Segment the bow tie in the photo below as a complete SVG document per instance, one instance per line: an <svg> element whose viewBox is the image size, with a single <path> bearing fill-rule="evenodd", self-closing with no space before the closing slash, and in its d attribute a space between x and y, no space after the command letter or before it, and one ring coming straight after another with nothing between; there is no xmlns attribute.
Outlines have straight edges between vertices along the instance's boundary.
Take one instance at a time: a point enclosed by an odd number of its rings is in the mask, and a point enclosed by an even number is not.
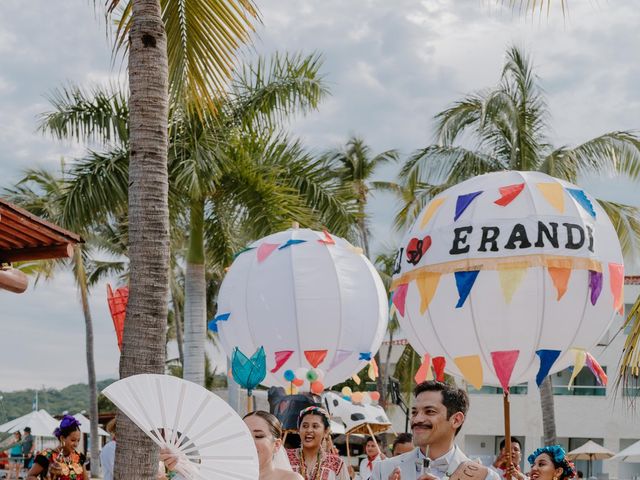
<svg viewBox="0 0 640 480"><path fill-rule="evenodd" d="M437 471L441 473L446 473L449 464L448 463L445 459L439 459L430 462L430 469L436 470Z"/></svg>

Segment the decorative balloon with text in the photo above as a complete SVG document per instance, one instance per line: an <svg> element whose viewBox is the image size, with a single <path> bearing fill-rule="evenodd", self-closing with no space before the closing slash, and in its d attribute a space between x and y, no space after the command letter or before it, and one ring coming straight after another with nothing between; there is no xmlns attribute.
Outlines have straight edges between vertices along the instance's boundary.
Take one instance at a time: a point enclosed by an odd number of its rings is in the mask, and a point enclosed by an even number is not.
<svg viewBox="0 0 640 480"><path fill-rule="evenodd" d="M619 241L610 219L595 199L579 187L538 172L505 171L478 176L450 188L431 200L403 240L396 258L392 301L399 314L401 327L411 344L425 359L416 379L444 376L444 371L465 379L477 388L488 385L507 387L536 378L539 384L549 374L574 365L572 381L583 366L590 367L600 382L606 383L606 376L589 351L605 333L616 313L623 310L623 262Z"/></svg>

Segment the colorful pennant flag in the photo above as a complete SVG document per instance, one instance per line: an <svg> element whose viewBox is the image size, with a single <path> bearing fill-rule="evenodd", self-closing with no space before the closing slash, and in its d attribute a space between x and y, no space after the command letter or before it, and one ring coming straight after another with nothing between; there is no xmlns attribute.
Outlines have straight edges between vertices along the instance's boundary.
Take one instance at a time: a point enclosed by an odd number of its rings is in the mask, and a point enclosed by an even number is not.
<svg viewBox="0 0 640 480"><path fill-rule="evenodd" d="M473 201L476 197L483 193L482 191L475 192L458 196L456 203L456 206L454 220L455 222L459 218Z"/></svg>
<svg viewBox="0 0 640 480"><path fill-rule="evenodd" d="M359 360L364 361L371 361L372 357L371 352L361 352L359 355Z"/></svg>
<svg viewBox="0 0 640 480"><path fill-rule="evenodd" d="M606 374L600 365L594 357L588 352L586 352L586 362L587 367L591 370L600 386L606 386L608 382L608 378Z"/></svg>
<svg viewBox="0 0 640 480"><path fill-rule="evenodd" d="M444 373L446 365L446 359L442 356L432 358L432 362L434 369L437 381L441 382L445 382L445 377Z"/></svg>
<svg viewBox="0 0 640 480"><path fill-rule="evenodd" d="M462 356L454 358L454 362L467 382L474 386L474 388L478 390L482 388L483 382L483 372L481 362L479 355L472 355L470 356Z"/></svg>
<svg viewBox="0 0 640 480"><path fill-rule="evenodd" d="M456 284L459 296L459 299L456 305L456 308L461 308L464 304L474 284L479 273L479 269L474 271L462 271L454 273Z"/></svg>
<svg viewBox="0 0 640 480"><path fill-rule="evenodd" d="M361 380L357 374L353 374L351 378L357 385L359 385L361 384Z"/></svg>
<svg viewBox="0 0 640 480"><path fill-rule="evenodd" d="M287 362L294 352L295 351L289 350L283 351L278 351L274 353L276 363L274 368L269 372L275 373Z"/></svg>
<svg viewBox="0 0 640 480"><path fill-rule="evenodd" d="M421 298L420 313L424 314L428 308L436 292L441 276L441 272L426 272L416 278L416 284Z"/></svg>
<svg viewBox="0 0 640 480"><path fill-rule="evenodd" d="M401 316L404 317L405 311L405 306L406 298L408 290L408 284L402 284L397 286L397 287L393 294L392 301Z"/></svg>
<svg viewBox="0 0 640 480"><path fill-rule="evenodd" d="M335 241L332 237L327 230L323 230L324 237L323 239L319 239L318 242L323 244L330 245L335 245Z"/></svg>
<svg viewBox="0 0 640 480"><path fill-rule="evenodd" d="M624 315L623 287L624 289L624 266L621 264L613 263L609 263L610 288L614 299L614 308L620 315Z"/></svg>
<svg viewBox="0 0 640 480"><path fill-rule="evenodd" d="M592 218L596 218L596 213L592 203L588 198L583 190L578 189L566 188L567 191L581 206Z"/></svg>
<svg viewBox="0 0 640 480"><path fill-rule="evenodd" d="M304 352L305 357L309 363L313 368L317 368L324 360L327 356L328 350L308 350Z"/></svg>
<svg viewBox="0 0 640 480"><path fill-rule="evenodd" d="M208 329L215 333L218 333L218 322L224 321L228 321L230 317L230 313L223 313L225 314L220 314L216 316L211 320L209 321L208 325Z"/></svg>
<svg viewBox="0 0 640 480"><path fill-rule="evenodd" d="M341 363L353 353L352 351L338 349L335 353L334 357L331 362L329 369L333 368Z"/></svg>
<svg viewBox="0 0 640 480"><path fill-rule="evenodd" d="M234 260L239 256L242 254L251 250L253 250L257 247L247 247L234 254Z"/></svg>
<svg viewBox="0 0 640 480"><path fill-rule="evenodd" d="M267 243L263 243L258 247L257 252L257 258L259 263L263 262L267 258L278 248L278 244Z"/></svg>
<svg viewBox="0 0 640 480"><path fill-rule="evenodd" d="M602 272L598 272L593 270L589 270L589 281L590 297L591 303L595 306L600 295L602 290L603 275Z"/></svg>
<svg viewBox="0 0 640 480"><path fill-rule="evenodd" d="M548 272L556 289L557 293L557 300L559 301L567 291L568 283L569 279L571 275L571 268L552 267L548 267Z"/></svg>
<svg viewBox="0 0 640 480"><path fill-rule="evenodd" d="M287 248L293 245L301 244L302 243L306 243L306 240L292 239L288 239L287 242L278 247L278 250L282 250Z"/></svg>
<svg viewBox="0 0 640 480"><path fill-rule="evenodd" d="M373 381L374 381L378 378L379 374L378 366L376 360L375 362L375 358L373 358L369 363L368 374L369 378Z"/></svg>
<svg viewBox="0 0 640 480"><path fill-rule="evenodd" d="M544 380L548 375L553 365L560 355L561 351L559 350L541 349L536 351L536 353L540 359L540 364L538 372L536 376L536 383L539 388Z"/></svg>
<svg viewBox="0 0 640 480"><path fill-rule="evenodd" d="M525 186L525 183L521 183L519 184L515 184L499 188L500 195L502 196L498 199L493 202L500 206L504 207L508 205L521 193Z"/></svg>
<svg viewBox="0 0 640 480"><path fill-rule="evenodd" d="M527 267L518 266L513 264L498 264L498 274L503 295L506 303L510 305L513 295L521 283L527 270Z"/></svg>
<svg viewBox="0 0 640 480"><path fill-rule="evenodd" d="M520 352L519 350L511 350L507 351L499 351L491 352L492 361L496 375L504 391L508 393L509 391L509 385L514 367Z"/></svg>
<svg viewBox="0 0 640 480"><path fill-rule="evenodd" d="M419 384L427 380L428 373L431 373L431 358L429 354L424 354L423 360L414 377L416 384Z"/></svg>
<svg viewBox="0 0 640 480"><path fill-rule="evenodd" d="M536 184L545 199L560 213L564 213L564 192L563 188L561 184L554 182L549 183L538 183Z"/></svg>
<svg viewBox="0 0 640 480"><path fill-rule="evenodd" d="M427 225L436 212L446 199L446 197L440 197L432 200L428 205L423 215L421 220L420 227L422 229Z"/></svg>
<svg viewBox="0 0 640 480"><path fill-rule="evenodd" d="M584 349L574 348L570 350L575 351L575 360L573 370L568 385L568 389L571 390L573 386L573 382L586 363L586 353Z"/></svg>

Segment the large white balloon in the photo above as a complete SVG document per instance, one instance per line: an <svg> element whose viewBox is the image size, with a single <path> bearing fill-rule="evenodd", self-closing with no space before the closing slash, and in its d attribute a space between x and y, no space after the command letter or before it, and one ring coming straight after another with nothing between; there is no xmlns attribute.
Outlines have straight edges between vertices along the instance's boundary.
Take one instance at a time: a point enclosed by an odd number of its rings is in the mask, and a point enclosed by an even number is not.
<svg viewBox="0 0 640 480"><path fill-rule="evenodd" d="M324 373L322 384L328 387L344 381L366 365L364 358L375 353L379 348L385 332L388 316L388 301L384 287L375 269L361 251L339 237L307 229L293 229L268 236L254 243L236 258L222 283L218 299L217 327L221 344L228 356L236 346L249 357L262 345L267 355L267 376L262 384L289 386L291 382L284 378L284 372L297 373L296 379L313 368L313 359L325 358L316 366ZM277 359L286 360L275 373L269 372L280 363ZM310 382L305 380L304 390L309 390Z"/></svg>
<svg viewBox="0 0 640 480"><path fill-rule="evenodd" d="M597 201L576 186L541 173L508 171L483 175L458 184L434 198L421 214L404 239L396 259L393 302L401 313L400 324L409 341L419 353L444 358L449 373L466 378L476 384L501 385L500 377L512 386L536 377L543 358L552 373L567 367L583 352L593 347L610 325L616 311L622 308L623 271L620 244L610 220Z"/></svg>

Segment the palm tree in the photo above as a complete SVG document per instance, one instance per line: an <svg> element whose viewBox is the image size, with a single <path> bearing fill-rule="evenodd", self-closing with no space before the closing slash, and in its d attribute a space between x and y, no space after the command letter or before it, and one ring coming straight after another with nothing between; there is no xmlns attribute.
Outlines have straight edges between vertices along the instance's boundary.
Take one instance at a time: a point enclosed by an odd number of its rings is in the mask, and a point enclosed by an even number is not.
<svg viewBox="0 0 640 480"><path fill-rule="evenodd" d="M416 203L423 204L438 193L472 176L502 170L536 170L575 183L581 173L610 173L626 175L633 180L640 180L640 139L633 132L621 131L606 133L574 147L562 146L554 148L548 141L549 114L543 93L539 86L531 61L520 48L512 47L508 49L499 84L495 88L467 96L436 116L436 143L415 152L401 170L401 177L405 182L405 189L418 192L418 198L409 198L397 219L397 224L405 224L414 221L419 210L413 207ZM640 233L640 209L633 207L599 199L601 205L610 217L619 236L624 254L629 254L637 250ZM540 390L542 406L545 442L555 442L555 425L549 412L553 412L553 395L550 382L544 382ZM476 149L464 147L474 141Z"/></svg>
<svg viewBox="0 0 640 480"><path fill-rule="evenodd" d="M94 356L93 324L89 301L89 285L87 270L88 257L90 246L78 244L74 248L73 256L70 260L38 262L32 270L39 276L51 279L57 267L66 267L72 270L75 282L79 292L85 323L85 345L89 393L89 402L91 446L91 458L95 459L99 458L98 425L98 407L96 378ZM32 169L26 171L23 178L18 182L14 188L6 189L5 193L12 201L40 217L61 225L69 229L80 232L86 238L91 238L91 233L83 225L64 215L63 204L65 185L64 179L50 172ZM94 472L99 472L99 462L95 463Z"/></svg>

